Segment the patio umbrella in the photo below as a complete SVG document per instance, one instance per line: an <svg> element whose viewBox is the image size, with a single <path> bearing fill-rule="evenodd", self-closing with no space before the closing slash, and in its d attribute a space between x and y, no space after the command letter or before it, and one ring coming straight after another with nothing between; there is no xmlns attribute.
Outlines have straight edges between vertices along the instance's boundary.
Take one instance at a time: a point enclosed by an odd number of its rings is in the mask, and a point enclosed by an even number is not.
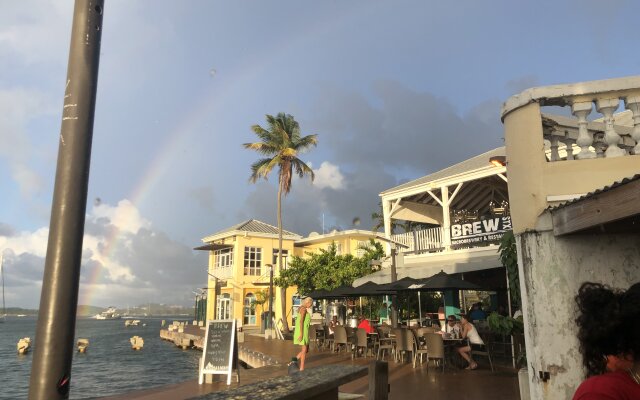
<svg viewBox="0 0 640 400"><path fill-rule="evenodd" d="M440 272L428 278L422 280L409 286L406 290L417 290L419 294L421 291L433 291L456 290L480 290L481 287L468 281L463 280L446 273L442 270ZM443 303L445 315L446 318L446 300L443 294Z"/></svg>

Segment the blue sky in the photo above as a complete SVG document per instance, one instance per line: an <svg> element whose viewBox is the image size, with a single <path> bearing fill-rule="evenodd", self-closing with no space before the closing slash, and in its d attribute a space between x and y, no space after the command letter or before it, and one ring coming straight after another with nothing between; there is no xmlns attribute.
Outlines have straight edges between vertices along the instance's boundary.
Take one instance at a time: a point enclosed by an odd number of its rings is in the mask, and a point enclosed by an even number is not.
<svg viewBox="0 0 640 400"><path fill-rule="evenodd" d="M379 192L501 145L503 134L499 116L501 102L527 87L636 75L640 62L631 33L640 5L630 1L468 1L227 1L107 0L105 8L80 303L124 305L152 301L191 304L192 289L205 284L206 256L190 250L206 235L252 217L275 224L275 179L256 185L248 184L249 164L258 157L240 146L254 139L249 126L264 122L264 114L291 113L300 123L304 134L318 133L319 146L303 158L312 164L318 176L314 185L298 181L284 205L284 227L302 234L321 230L323 213L327 227L351 228L354 217L360 217L362 230L370 227L370 213L376 210ZM73 2L58 0L0 0L0 250L5 254L8 305L37 307L44 262L67 62Z"/></svg>

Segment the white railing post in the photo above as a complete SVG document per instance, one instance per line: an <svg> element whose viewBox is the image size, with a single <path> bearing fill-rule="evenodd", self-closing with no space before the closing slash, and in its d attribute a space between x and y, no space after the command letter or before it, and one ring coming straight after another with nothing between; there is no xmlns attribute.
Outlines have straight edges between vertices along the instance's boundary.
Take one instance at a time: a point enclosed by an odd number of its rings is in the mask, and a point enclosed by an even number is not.
<svg viewBox="0 0 640 400"><path fill-rule="evenodd" d="M604 139L608 146L604 156L608 158L622 156L626 155L626 151L620 148L618 145L621 139L620 135L615 131L613 114L619 105L619 99L617 98L598 99L596 102L597 111L601 113L603 116L605 127L605 134Z"/></svg>
<svg viewBox="0 0 640 400"><path fill-rule="evenodd" d="M636 155L640 155L640 95L635 95L633 96L628 96L625 100L625 107L631 111L633 116L633 121L634 127L632 132L631 137L635 140L636 144L632 152Z"/></svg>
<svg viewBox="0 0 640 400"><path fill-rule="evenodd" d="M593 142L593 135L588 131L587 124L587 116L591 113L592 107L592 101L586 102L576 102L572 103L572 113L577 118L579 131L576 143L581 149L577 156L578 159L588 159L595 158L596 154L589 149Z"/></svg>

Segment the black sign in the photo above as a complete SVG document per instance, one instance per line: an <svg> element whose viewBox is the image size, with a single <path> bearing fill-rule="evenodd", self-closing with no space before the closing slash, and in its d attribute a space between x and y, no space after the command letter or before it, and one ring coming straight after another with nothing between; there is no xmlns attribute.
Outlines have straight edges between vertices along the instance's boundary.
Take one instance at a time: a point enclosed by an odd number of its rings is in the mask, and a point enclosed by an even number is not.
<svg viewBox="0 0 640 400"><path fill-rule="evenodd" d="M236 334L236 320L215 320L207 322L207 326L202 359L200 375L200 380L202 384L203 374L229 374L228 385L230 382L230 377L233 369L237 369L238 352Z"/></svg>
<svg viewBox="0 0 640 400"><path fill-rule="evenodd" d="M511 216L504 216L485 219L469 223L451 225L451 246L466 246L481 243L489 243L499 241L506 232L512 230Z"/></svg>

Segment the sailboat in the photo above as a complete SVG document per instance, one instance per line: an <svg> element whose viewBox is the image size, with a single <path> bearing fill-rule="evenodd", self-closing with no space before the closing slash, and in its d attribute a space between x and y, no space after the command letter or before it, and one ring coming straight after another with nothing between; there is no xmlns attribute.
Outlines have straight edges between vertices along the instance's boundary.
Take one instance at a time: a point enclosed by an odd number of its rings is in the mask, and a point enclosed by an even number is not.
<svg viewBox="0 0 640 400"><path fill-rule="evenodd" d="M3 254L0 253L0 278L2 282L2 314L0 314L0 323L4 323L6 316L5 300L4 289L4 280L3 259Z"/></svg>

